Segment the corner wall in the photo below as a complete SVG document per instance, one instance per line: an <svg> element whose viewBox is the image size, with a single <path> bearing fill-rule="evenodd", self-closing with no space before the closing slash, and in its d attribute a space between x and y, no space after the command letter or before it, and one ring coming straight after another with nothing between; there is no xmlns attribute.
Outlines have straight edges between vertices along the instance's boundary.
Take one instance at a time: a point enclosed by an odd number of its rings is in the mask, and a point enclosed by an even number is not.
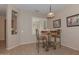
<svg viewBox="0 0 79 59"><path fill-rule="evenodd" d="M7 5L6 14L6 48L9 49L10 49L18 45L18 34L14 35L11 34L11 29L12 31L11 26L12 14L12 10L14 10L18 12L12 5Z"/></svg>
<svg viewBox="0 0 79 59"><path fill-rule="evenodd" d="M60 19L61 19L61 28L60 28L62 31L61 37L62 45L66 46L79 51L79 26L73 27L67 27L66 24L66 17L77 14L79 14L79 5L69 5L69 6L65 8L59 12L58 11L55 15L55 19L53 20ZM56 28L51 28L54 29L58 29ZM52 26L51 25L51 27L52 27Z"/></svg>

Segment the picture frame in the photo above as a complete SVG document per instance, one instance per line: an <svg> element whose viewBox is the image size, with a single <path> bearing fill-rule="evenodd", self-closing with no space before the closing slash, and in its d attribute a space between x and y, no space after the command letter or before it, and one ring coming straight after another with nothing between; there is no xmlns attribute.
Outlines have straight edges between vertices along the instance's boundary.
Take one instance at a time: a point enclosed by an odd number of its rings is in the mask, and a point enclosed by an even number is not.
<svg viewBox="0 0 79 59"><path fill-rule="evenodd" d="M60 28L61 26L61 19L56 19L58 20L54 20L53 23L53 28Z"/></svg>
<svg viewBox="0 0 79 59"><path fill-rule="evenodd" d="M66 18L67 26L68 27L70 27L79 26L79 14L75 14L77 15L73 15Z"/></svg>
<svg viewBox="0 0 79 59"><path fill-rule="evenodd" d="M12 17L11 24L12 32L11 30L12 35L15 34L17 34L17 12L13 10L12 11Z"/></svg>

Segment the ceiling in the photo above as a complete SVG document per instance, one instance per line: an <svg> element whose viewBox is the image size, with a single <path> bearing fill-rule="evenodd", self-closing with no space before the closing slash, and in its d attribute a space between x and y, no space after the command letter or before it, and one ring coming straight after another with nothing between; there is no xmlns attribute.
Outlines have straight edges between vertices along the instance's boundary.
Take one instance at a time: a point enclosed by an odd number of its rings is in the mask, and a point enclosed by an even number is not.
<svg viewBox="0 0 79 59"><path fill-rule="evenodd" d="M0 16L4 15L5 17L6 13L6 6L8 5L4 4L0 4Z"/></svg>
<svg viewBox="0 0 79 59"><path fill-rule="evenodd" d="M14 7L18 8L17 9L25 11L39 14L43 15L47 15L47 14L49 11L50 4L14 4ZM51 4L52 11L55 13L56 12L61 10L68 5L66 4ZM6 12L6 4L0 4L0 14L5 14Z"/></svg>
<svg viewBox="0 0 79 59"><path fill-rule="evenodd" d="M30 12L39 13L43 14L47 14L49 11L50 4L15 4L14 6L21 10L27 11ZM52 4L51 7L52 7L52 11L55 12L56 12L62 9L68 5L66 4Z"/></svg>

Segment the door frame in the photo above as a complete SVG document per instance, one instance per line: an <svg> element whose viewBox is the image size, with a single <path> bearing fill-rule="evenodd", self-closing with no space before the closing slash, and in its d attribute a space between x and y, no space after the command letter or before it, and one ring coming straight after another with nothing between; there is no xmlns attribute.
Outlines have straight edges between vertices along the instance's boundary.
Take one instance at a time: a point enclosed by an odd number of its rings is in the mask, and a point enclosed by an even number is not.
<svg viewBox="0 0 79 59"><path fill-rule="evenodd" d="M4 31L5 36L4 34L5 40L5 49L7 44L6 43L6 19L4 20L5 24L4 26L5 30L4 29L5 33Z"/></svg>

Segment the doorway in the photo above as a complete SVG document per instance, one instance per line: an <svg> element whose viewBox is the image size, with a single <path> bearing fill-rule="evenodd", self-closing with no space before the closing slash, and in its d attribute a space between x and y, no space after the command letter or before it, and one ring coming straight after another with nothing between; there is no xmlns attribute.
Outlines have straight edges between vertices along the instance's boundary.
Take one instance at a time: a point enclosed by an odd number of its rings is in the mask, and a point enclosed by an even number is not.
<svg viewBox="0 0 79 59"><path fill-rule="evenodd" d="M6 48L6 20L4 16L0 16L0 48Z"/></svg>

